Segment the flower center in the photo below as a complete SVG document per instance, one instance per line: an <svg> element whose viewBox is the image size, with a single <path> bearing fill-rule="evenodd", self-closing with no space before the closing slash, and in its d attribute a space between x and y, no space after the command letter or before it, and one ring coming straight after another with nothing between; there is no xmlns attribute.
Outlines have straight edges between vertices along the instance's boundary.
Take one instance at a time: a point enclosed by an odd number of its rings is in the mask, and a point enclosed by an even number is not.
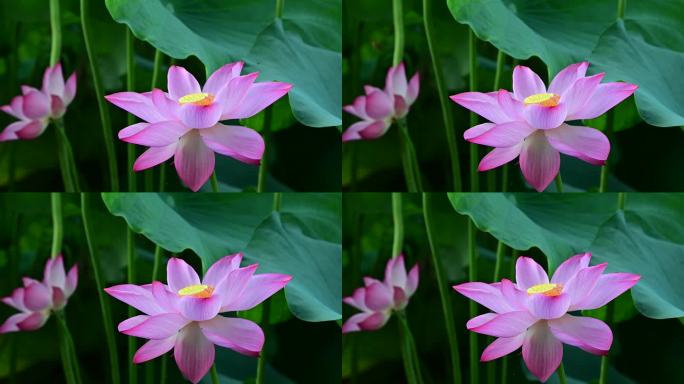
<svg viewBox="0 0 684 384"><path fill-rule="evenodd" d="M212 296L214 289L213 287L206 285L192 285L185 287L178 291L178 295L182 297L190 296L197 298L207 298Z"/></svg>
<svg viewBox="0 0 684 384"><path fill-rule="evenodd" d="M206 106L212 104L214 100L215 96L207 93L195 93L191 94L188 94L180 98L178 101L179 105L191 104L199 106Z"/></svg>
<svg viewBox="0 0 684 384"><path fill-rule="evenodd" d="M560 99L559 95L551 93L540 93L529 96L524 99L524 105L531 105L535 104L540 105L546 107L554 107L558 105Z"/></svg>
<svg viewBox="0 0 684 384"><path fill-rule="evenodd" d="M551 296L551 297L560 295L562 292L563 286L559 284L548 283L546 284L541 284L535 285L527 289L527 293L530 295L535 294L542 294L546 296Z"/></svg>

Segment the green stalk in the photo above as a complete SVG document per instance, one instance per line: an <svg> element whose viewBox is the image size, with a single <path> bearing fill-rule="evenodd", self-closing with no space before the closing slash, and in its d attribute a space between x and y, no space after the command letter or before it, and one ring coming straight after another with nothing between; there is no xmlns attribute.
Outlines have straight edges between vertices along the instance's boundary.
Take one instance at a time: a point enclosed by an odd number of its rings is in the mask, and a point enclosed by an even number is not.
<svg viewBox="0 0 684 384"><path fill-rule="evenodd" d="M99 257L96 255L91 236L92 230L90 226L89 208L91 199L90 194L81 193L81 205L83 225L93 270L93 274L99 298L107 347L109 351L110 366L112 382L114 384L120 384L119 366L114 329L109 304L105 296L103 281L101 275Z"/></svg>
<svg viewBox="0 0 684 384"><path fill-rule="evenodd" d="M266 338L268 331L270 320L270 301L266 300L263 304L262 308L262 312L261 323L264 334L264 338ZM263 384L265 381L265 354L262 347L261 355L258 360L256 376L256 384Z"/></svg>
<svg viewBox="0 0 684 384"><path fill-rule="evenodd" d="M432 262L435 272L436 279L439 290L448 342L450 351L452 375L454 384L458 384L462 383L459 351L456 330L455 331L453 310L450 296L447 288L448 284L445 277L443 266L436 247L434 237L434 224L432 220L433 200L435 194L427 193L423 193L423 209L424 219L431 255Z"/></svg>
<svg viewBox="0 0 684 384"><path fill-rule="evenodd" d="M609 359L609 353L601 357L599 384L608 384ZM614 302L609 302L607 305L606 317L605 320L606 324L610 327L613 323L614 311ZM618 202L617 207L619 211L624 211L625 205L626 194L622 192L618 194Z"/></svg>
<svg viewBox="0 0 684 384"><path fill-rule="evenodd" d="M557 372L559 379L560 384L566 384L567 382L563 364L562 361L557 370Z"/></svg>
<svg viewBox="0 0 684 384"><path fill-rule="evenodd" d="M153 69L151 82L150 89L155 89L157 86L159 75L161 65L163 56L160 50L156 48L155 52ZM154 190L154 176L155 172L153 167L149 169L144 171L144 185L145 191L150 192ZM163 163L160 165L163 166Z"/></svg>
<svg viewBox="0 0 684 384"><path fill-rule="evenodd" d="M60 345L60 352L62 364L63 372L64 370L65 380L67 384L76 384L76 380L72 366L72 363L70 353L68 349L68 343L66 340L66 336L64 330L65 329L61 326L61 322L59 322L58 332L58 336Z"/></svg>
<svg viewBox="0 0 684 384"><path fill-rule="evenodd" d="M63 228L62 205L62 198L60 193L53 192L50 194L51 200L51 207L53 227L53 234L51 252L50 257L55 259L60 252L61 252L63 239Z"/></svg>
<svg viewBox="0 0 684 384"><path fill-rule="evenodd" d="M218 375L216 368L216 364L213 364L211 368L211 376L212 384L218 384L220 383Z"/></svg>
<svg viewBox="0 0 684 384"><path fill-rule="evenodd" d="M404 236L403 222L402 203L402 194L397 192L392 192L391 196L392 200L393 229L393 240L392 253L391 257L395 257L401 254L403 246Z"/></svg>
<svg viewBox="0 0 684 384"><path fill-rule="evenodd" d="M135 92L135 49L133 35L130 29L126 26L126 89L130 92ZM135 284L135 236L129 227L126 231L126 238L128 261L128 284ZM136 337L128 337L128 382L131 384L137 384L138 380L138 368L137 364L133 364L133 358L138 347L138 343ZM128 192L135 192L138 188L137 178L133 166L136 157L134 145L129 144L126 148L128 163ZM129 113L128 116L128 125L135 125L135 116ZM134 317L137 311L132 307L128 307L128 317Z"/></svg>
<svg viewBox="0 0 684 384"><path fill-rule="evenodd" d="M131 30L126 26L126 54L127 76L127 91L131 92L135 92L135 75L134 52L134 39ZM137 189L136 173L133 169L136 157L136 147L132 144L127 144L128 190L128 192L135 192ZM127 116L127 121L129 126L135 124L135 115L128 113Z"/></svg>
<svg viewBox="0 0 684 384"><path fill-rule="evenodd" d="M162 356L160 372L160 379L159 383L162 384L166 384L167 372L167 368L168 356L169 355L165 354Z"/></svg>
<svg viewBox="0 0 684 384"><path fill-rule="evenodd" d="M434 46L434 36L432 16L432 0L423 0L423 16L425 32L431 59L437 89L437 93L440 103L449 153L451 164L451 175L453 183L453 191L460 192L462 189L462 184L458 150L454 127L452 109L448 99L443 77L442 67Z"/></svg>
<svg viewBox="0 0 684 384"><path fill-rule="evenodd" d="M411 363L414 375L414 382L421 384L423 383L422 374L421 374L419 358L416 347L414 339L411 332L405 312L401 311L396 313L400 323L402 331L401 334L404 339L404 342L406 345L409 357L411 359Z"/></svg>
<svg viewBox="0 0 684 384"><path fill-rule="evenodd" d="M256 384L263 384L265 381L265 361L266 359L264 350L266 345L267 337L270 325L270 301L266 300L262 305L262 311L261 324L264 334L264 344L258 360L256 376ZM279 192L273 193L273 212L279 212L281 207L282 194Z"/></svg>
<svg viewBox="0 0 684 384"><path fill-rule="evenodd" d="M58 151L60 159L60 166L64 183L66 192L80 192L80 189L78 181L78 172L77 172L71 145L65 131L65 130L62 118L53 120L57 133Z"/></svg>
<svg viewBox="0 0 684 384"><path fill-rule="evenodd" d="M493 87L493 91L497 93L500 88L502 75L505 62L505 55L502 50L498 50L497 57L497 61ZM496 191L496 179L497 170L493 169L487 172L487 187L489 192L493 192Z"/></svg>
<svg viewBox="0 0 684 384"><path fill-rule="evenodd" d="M130 228L127 228L127 261L128 265L127 272L127 280L129 284L135 284L136 280L135 255L135 238L134 234ZM138 382L137 365L133 363L134 356L137 349L137 339L133 337L128 337L128 350L129 380L129 384L134 384ZM128 314L129 318L136 316L137 312L135 308L128 306Z"/></svg>
<svg viewBox="0 0 684 384"><path fill-rule="evenodd" d="M166 169L166 165L167 164L164 163L160 164L159 186L159 192L164 192L165 188L165 179Z"/></svg>
<svg viewBox="0 0 684 384"><path fill-rule="evenodd" d="M502 371L501 384L507 384L508 380L508 355L503 356L502 365Z"/></svg>
<svg viewBox="0 0 684 384"><path fill-rule="evenodd" d="M275 15L276 18L282 18L284 6L284 0L276 0Z"/></svg>
<svg viewBox="0 0 684 384"><path fill-rule="evenodd" d="M417 384L416 377L410 350L405 333L404 327L400 326L399 328L402 358L404 367L405 375L406 380L408 384Z"/></svg>
<svg viewBox="0 0 684 384"><path fill-rule="evenodd" d="M403 166L409 192L418 192L422 191L421 181L419 168L414 147L409 134L405 119L401 118L396 120L400 130L400 142L402 161ZM394 37L393 66L399 65L403 61L404 47L404 25L402 0L393 0L393 15Z"/></svg>
<svg viewBox="0 0 684 384"><path fill-rule="evenodd" d="M160 69L161 67L162 57L163 59L162 52L158 49L156 49L155 52L153 70L151 82L151 87L149 88L153 89L157 87Z"/></svg>
<svg viewBox="0 0 684 384"><path fill-rule="evenodd" d="M502 241L499 240L497 244L496 255L496 260L493 278L493 282L498 282L500 278L503 261L505 246ZM489 383L494 383L496 378L496 360L487 363L487 378ZM507 373L505 369L507 369L506 365L503 363L502 371L502 375L506 375ZM487 338L491 340L493 338Z"/></svg>
<svg viewBox="0 0 684 384"><path fill-rule="evenodd" d="M163 248L158 245L155 246L154 261L152 275L152 281L157 281L159 275L161 264L161 260L163 256L164 250Z"/></svg>
<svg viewBox="0 0 684 384"><path fill-rule="evenodd" d="M502 192L507 192L508 190L508 186L509 180L508 182L509 174L508 164L504 164L503 168L502 169Z"/></svg>
<svg viewBox="0 0 684 384"><path fill-rule="evenodd" d="M476 239L476 230L472 219L469 219L468 224L468 242L469 264L469 281L473 282L477 281L477 262ZM473 332L469 332L469 342L470 352L469 356L470 360L470 384L479 384L479 367L478 342L477 333ZM478 314L477 302L470 300L469 303L469 310L470 318L475 318Z"/></svg>
<svg viewBox="0 0 684 384"><path fill-rule="evenodd" d="M11 192L15 191L16 167L16 149L14 145L8 147L9 157L8 164L8 186L7 191ZM61 162L61 157L60 160ZM61 163L60 166L61 168Z"/></svg>
<svg viewBox="0 0 684 384"><path fill-rule="evenodd" d="M613 108L612 110L608 111L606 117L606 135L609 141L612 142L614 135L614 131L615 113ZM599 191L602 193L607 191L608 180L609 174L609 165L608 163L609 159L607 159L605 164L604 164L601 169Z"/></svg>
<svg viewBox="0 0 684 384"><path fill-rule="evenodd" d="M403 58L404 50L404 26L402 0L392 0L394 35L393 67L401 63Z"/></svg>
<svg viewBox="0 0 684 384"><path fill-rule="evenodd" d="M69 361L71 366L73 378L75 379L75 383L79 384L82 382L80 372L80 367L75 350L75 346L70 332L67 325L66 317L62 311L57 311L55 314L61 329L62 334L69 356Z"/></svg>
<svg viewBox="0 0 684 384"><path fill-rule="evenodd" d="M89 33L89 0L80 0L81 21L85 45L88 58L93 79L93 83L95 90L95 94L98 104L103 132L103 136L109 167L111 191L115 192L119 192L118 166L117 165L109 113L104 97L100 78L99 69L96 64L94 54L92 50L92 44Z"/></svg>
<svg viewBox="0 0 684 384"><path fill-rule="evenodd" d="M73 162L73 155L71 151L71 146L65 133L63 123L61 119L56 119L55 124L57 127L57 133L58 151L60 167L64 184L65 190L69 192L78 192L77 174ZM51 43L50 60L50 66L56 65L59 61L61 53L61 17L59 0L50 0L50 7Z"/></svg>
<svg viewBox="0 0 684 384"><path fill-rule="evenodd" d="M396 120L400 131L400 145L402 149L402 159L404 166L405 175L407 176L407 185L410 192L422 192L422 187L421 174L414 146L409 134L406 121L404 118Z"/></svg>
<svg viewBox="0 0 684 384"><path fill-rule="evenodd" d="M61 22L60 7L59 0L50 0L49 6L50 10L51 38L50 66L53 66L58 63L61 53Z"/></svg>
<svg viewBox="0 0 684 384"><path fill-rule="evenodd" d="M477 57L476 44L477 40L471 28L469 31L469 89L471 92L475 92L477 87ZM479 177L477 169L478 165L478 144L470 144L469 146L470 154L469 152L470 164L470 176L471 192L478 192L479 188ZM477 116L474 112L470 112L470 127L477 125L478 120Z"/></svg>
<svg viewBox="0 0 684 384"><path fill-rule="evenodd" d="M617 14L619 19L624 19L626 4L626 0L618 0L618 7Z"/></svg>
<svg viewBox="0 0 684 384"><path fill-rule="evenodd" d="M62 203L61 194L54 192L50 194L51 200L51 208L53 228L53 233L51 251L50 257L54 260L61 251L63 242L63 226ZM60 343L60 351L62 364L66 382L69 384L76 382L72 360L61 319L57 316L60 323L59 333ZM16 351L14 344L12 354ZM12 358L17 358L13 354ZM15 339L12 340L16 343Z"/></svg>
<svg viewBox="0 0 684 384"><path fill-rule="evenodd" d="M503 263L503 257L505 248L505 244L501 241L498 241L497 245L496 256L495 270L494 271L493 282L498 282L500 278L501 274L501 270Z"/></svg>
<svg viewBox="0 0 684 384"><path fill-rule="evenodd" d="M561 175L560 170L559 170L557 175L555 179L555 185L558 193L563 193L563 184Z"/></svg>
<svg viewBox="0 0 684 384"><path fill-rule="evenodd" d="M219 192L219 186L215 170L211 175L210 180L212 192L217 193Z"/></svg>
<svg viewBox="0 0 684 384"><path fill-rule="evenodd" d="M266 109L264 113L264 117L262 133L263 138L265 147L260 164L258 174L257 193L265 192L266 188L266 180L268 164L268 158L270 153L271 137L272 109L272 107Z"/></svg>

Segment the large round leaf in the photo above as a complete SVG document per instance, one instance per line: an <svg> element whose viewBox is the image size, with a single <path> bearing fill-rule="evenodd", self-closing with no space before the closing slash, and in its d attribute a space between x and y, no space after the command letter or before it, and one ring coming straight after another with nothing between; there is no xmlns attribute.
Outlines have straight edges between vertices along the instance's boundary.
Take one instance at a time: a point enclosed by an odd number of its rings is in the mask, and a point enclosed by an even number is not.
<svg viewBox="0 0 684 384"><path fill-rule="evenodd" d="M341 260L342 248L339 242L335 243L308 236L305 232L307 225L293 214L287 213L273 213L271 217L264 221L256 230L251 241L244 251L246 259L260 264L260 271L284 273L294 276L285 291L287 301L293 314L301 319L309 321L320 321L337 320L341 318Z"/></svg>
<svg viewBox="0 0 684 384"><path fill-rule="evenodd" d="M617 206L617 198L615 194L550 194L546 195L532 194L478 194L450 193L449 197L455 210L471 217L478 229L490 233L513 249L526 250L537 246L547 257L551 271L563 261L574 254L585 252L594 239L600 225L607 220L615 213Z"/></svg>
<svg viewBox="0 0 684 384"><path fill-rule="evenodd" d="M641 279L631 290L637 309L646 316L658 319L684 317L684 281L681 277L684 273L684 239L681 232L674 239L662 228L655 226L641 214L627 210L616 214L600 228L596 239L590 248L594 254L596 262L608 262L608 272L629 272L641 275ZM681 209L678 213L682 215Z"/></svg>
<svg viewBox="0 0 684 384"><path fill-rule="evenodd" d="M341 256L340 237L341 206L339 194L283 194L281 213L272 215L273 194L207 194L197 195L182 193L163 194L141 193L103 193L103 200L112 214L123 217L132 230L145 236L168 251L175 253L190 249L201 258L204 271L221 257L230 253L243 252L248 260L260 264L259 272L274 272L291 274L294 278L285 290L288 305L295 316L307 321L335 320L340 318Z"/></svg>
<svg viewBox="0 0 684 384"><path fill-rule="evenodd" d="M601 37L590 58L597 71L606 71L606 81L623 80L640 86L635 94L636 102L641 117L648 123L655 126L677 126L684 125L684 89L674 81L684 69L684 52L656 44L659 42L669 42L669 40L653 34L658 29L649 29L649 24L641 25L638 21L627 20L624 22L620 21L607 30ZM679 31L684 29L684 19L680 19Z"/></svg>
<svg viewBox="0 0 684 384"><path fill-rule="evenodd" d="M616 16L615 1L576 0L448 0L448 5L454 18L459 22L470 25L478 38L489 42L507 54L518 59L527 59L536 55L549 66L549 72L554 74L567 65L584 60L588 57L602 32L612 24Z"/></svg>
<svg viewBox="0 0 684 384"><path fill-rule="evenodd" d="M609 263L609 272L629 272L641 274L643 279L633 289L633 296L637 309L646 316L656 318L680 317L684 315L684 302L680 294L683 286L679 277L684 271L684 197L680 194L626 194L625 211L618 210L617 194L567 194L545 195L519 194L469 194L454 193L448 195L457 212L470 216L480 230L487 232L514 249L524 250L537 246L547 257L550 270L554 270L561 262L576 253L591 252L594 256L594 264L605 261Z"/></svg>
<svg viewBox="0 0 684 384"><path fill-rule="evenodd" d="M147 41L169 56L180 59L193 55L199 58L210 72L231 61L245 60L249 70L260 71L259 81L270 80L286 81L294 84L290 94L290 103L295 118L303 124L315 127L336 126L341 124L341 41L340 0L313 0L286 2L282 20L275 20L275 1L268 0L106 0L106 5L114 19L129 26L137 38Z"/></svg>

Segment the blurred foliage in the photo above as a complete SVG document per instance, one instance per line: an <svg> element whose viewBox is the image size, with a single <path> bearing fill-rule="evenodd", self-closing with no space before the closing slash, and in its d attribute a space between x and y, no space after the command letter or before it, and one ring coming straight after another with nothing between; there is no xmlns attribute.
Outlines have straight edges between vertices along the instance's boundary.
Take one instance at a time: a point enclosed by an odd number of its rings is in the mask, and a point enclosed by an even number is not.
<svg viewBox="0 0 684 384"><path fill-rule="evenodd" d="M565 60L590 60L593 47L589 42L598 41L598 35L586 41L581 37L601 32L611 24L617 4L617 0L579 1L456 0L451 3L464 3L477 10L490 7L506 13L513 20L517 11L537 21L525 36L508 30L515 24L488 11L472 11L481 20L482 28L489 28L510 44L503 51L525 60L515 60L507 55L500 88L511 90L513 64L525 64L546 79L547 68L539 57L544 57L546 46L552 46ZM684 179L672 175L684 165L683 132L679 127L657 128L642 121L632 97L615 108L616 133L611 141L609 191L679 191L684 189ZM403 2L406 40L404 58L409 76L416 72L421 73L421 88L420 93L408 116L408 125L421 166L426 191L451 190L449 157L440 107L422 19L422 0L407 0ZM343 5L343 104L350 104L363 90L363 85L383 86L387 69L391 66L394 40L391 2L376 0L346 0ZM406 188L401 167L397 129L393 127L381 139L346 143L343 150L343 189L353 191L398 191ZM447 92L451 95L468 90L468 26L455 21L445 1L433 1L434 41L442 66ZM648 27L640 30L651 44L670 44L673 56L684 38L680 28L666 28L684 23L673 2L665 0L653 5L649 2L627 2L627 16ZM598 188L600 168L562 154L561 171L566 191L594 191ZM486 41L477 42L478 90L485 92L493 90L497 48ZM449 102L454 118L462 175L467 191L468 145L461 135L469 126L469 111ZM651 68L647 75L651 84L656 80L669 85L661 92L672 92L673 100L661 100L671 107L674 100L679 100L681 90L671 86L677 75L673 68L681 67L682 61L673 60L665 73ZM502 170L480 173L481 191L501 191ZM523 179L516 160L509 165L509 191L531 191ZM605 130L605 115L583 124ZM343 114L344 130L357 120L354 116ZM659 15L674 7L661 26L649 27L661 21ZM478 146L479 160L487 153L488 147ZM618 65L635 61L632 57L622 57ZM489 39L493 36L477 29L478 36ZM542 34L544 38L531 38L535 33ZM492 172L496 175L494 184L490 183ZM660 8L653 13L647 12L650 8ZM576 46L585 47L578 50L570 50ZM568 12L555 12L556 7Z"/></svg>
<svg viewBox="0 0 684 384"><path fill-rule="evenodd" d="M295 121L288 101L285 97L273 107L274 132L271 136L267 185L267 189L280 191L299 190L340 191L341 170L340 165L341 148L339 131L335 128L313 129ZM100 119L82 33L78 0L60 0L62 22L62 61L65 77L76 71L78 78L77 95L64 117L67 134L72 144L83 189L89 191L108 191L109 185ZM0 105L8 104L12 97L20 94L20 85L25 84L40 87L44 69L49 65L50 37L49 8L46 0L23 0L19 2L0 2ZM57 145L54 127L50 126L45 133L35 140L0 143L0 190L31 191L63 190L57 159ZM105 94L123 91L125 87L125 26L113 20L103 1L90 1L93 48L102 78ZM258 168L221 155L216 155L216 171L222 191L252 190L256 188ZM140 92L150 90L155 48L144 41L135 40L135 89ZM172 160L166 163L165 191L186 191L176 174ZM201 82L207 76L204 66L195 56L174 62L190 70ZM112 122L112 136L127 125L125 111L108 104ZM126 180L126 144L114 138L121 180ZM154 177L153 190L158 190L159 166L138 174L138 186L142 189L144 177ZM158 87L166 90L166 74L172 59L164 55L159 75ZM241 123L259 131L263 130L263 112ZM15 118L0 112L0 130L12 122ZM137 153L141 154L144 148L136 146ZM208 182L204 190L211 189Z"/></svg>
<svg viewBox="0 0 684 384"><path fill-rule="evenodd" d="M615 194L608 194L605 198L595 195L543 195L510 194L507 200L529 215L529 221L521 223L509 209L491 210L498 194L462 194L457 198L474 200L468 214L476 218L476 223L482 231L477 232L478 281L492 281L498 239L520 248L520 254L532 257L546 268L550 262L538 246L548 240L569 253L557 256L557 263L583 250L594 252L594 263L608 261L610 272L622 271L641 249L631 249L634 245L628 242L613 244L612 253L624 253L624 261L606 254L612 249L601 246L596 234L588 232L586 218L598 205L612 203L606 209L614 209ZM684 357L680 347L684 340L684 328L678 319L656 320L640 315L633 302L635 291L621 295L614 303L613 344L610 355L610 383L679 383L684 379L680 362ZM417 194L403 194L404 230L405 235L404 248L408 267L416 263L420 265L420 283L406 310L417 343L426 383L444 383L450 380L449 357L440 299L423 220L421 195ZM393 229L390 194L374 193L344 194L343 237L343 295L348 296L361 284L363 275L382 279L386 262L391 252ZM343 381L353 383L354 371L358 383L404 382L396 318L392 318L385 327L377 331L343 335ZM468 264L467 245L467 216L455 212L445 194L436 194L433 212L436 241L449 286L467 281ZM628 193L626 203L628 213L639 214L639 226L649 234L677 235L681 243L681 231L683 194L642 194ZM652 248L650 254L638 254L643 263L636 266L643 275L641 282L635 286L657 296L657 289L676 290L681 279L666 276L671 273L682 274L681 252L678 264L663 265L659 248ZM564 363L569 383L597 383L600 358L570 346L564 346ZM461 356L462 377L467 380L468 332L465 327L468 317L468 299L449 289ZM509 383L539 382L525 369L519 350L508 356ZM512 249L505 247L502 277L513 277L511 259ZM553 231L557 238L543 239L540 232L531 237L536 243L524 243L530 231L537 231L534 225L544 226L548 237ZM495 364L500 375L501 359L493 363L480 363L481 383L486 382L488 365ZM611 213L596 220L594 232L604 231ZM587 311L583 315L605 318L605 307L595 311ZM562 241L564 236L575 239L577 249L569 248ZM357 311L346 304L342 309L345 320ZM478 336L479 354L488 342L487 337ZM661 270L661 278L649 273L647 269ZM485 213L494 221L485 222L480 219ZM548 383L560 383L555 374ZM657 304L660 300L651 295L650 302ZM655 285L660 288L646 288Z"/></svg>
<svg viewBox="0 0 684 384"><path fill-rule="evenodd" d="M339 325L331 321L311 323L292 316L285 293L280 292L269 300L272 325L269 330L265 350L267 383L327 383L339 381L341 344ZM66 308L69 324L74 337L84 383L106 383L109 376L107 350L104 346L104 339L100 308L81 219L79 195L63 194L64 228L64 252L67 267L75 263L79 265L79 286ZM0 296L5 296L20 284L22 275L42 279L44 264L50 251L52 232L49 194L29 193L16 194L4 193L0 195ZM52 317L45 326L37 331L0 335L0 383L64 382L59 353L56 321ZM105 285L123 284L126 280L126 221L109 213L104 203L96 199L91 207L93 242L99 256ZM252 383L255 375L257 359L243 356L225 348L217 347L217 367L224 383ZM136 236L136 255L137 283L142 284L151 280L155 244L143 236ZM155 359L138 367L140 382L157 383L159 376L160 359ZM108 296L112 309L112 320L116 324L127 318L128 306ZM128 337L117 332L116 339L122 372L127 370L128 360L126 349ZM315 229L319 222L313 214L318 207L314 206L306 210L301 207L294 212L303 212L299 217L300 221ZM185 383L171 355L168 360L168 383ZM180 250L172 254L183 258L200 271L201 267L200 259L192 252ZM216 226L241 221L241 216L223 211L222 222L211 222ZM272 200L254 195L244 195L242 202L248 206L250 197L262 203L265 210L270 210ZM262 304L240 316L261 322ZM0 322L16 311L3 304L0 308ZM144 381L149 364L156 368L156 380ZM198 207L206 206L202 202L212 195L185 195L194 199ZM165 281L165 261L172 253L165 252L160 280ZM137 346L142 346L143 340L138 338ZM221 202L215 202L219 210ZM288 200L286 194L283 204Z"/></svg>

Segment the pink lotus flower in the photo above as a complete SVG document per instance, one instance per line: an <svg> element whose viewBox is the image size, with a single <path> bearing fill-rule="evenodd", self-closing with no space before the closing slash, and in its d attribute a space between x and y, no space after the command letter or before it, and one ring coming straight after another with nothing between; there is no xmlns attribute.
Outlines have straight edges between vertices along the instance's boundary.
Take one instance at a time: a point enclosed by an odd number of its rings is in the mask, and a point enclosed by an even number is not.
<svg viewBox="0 0 684 384"><path fill-rule="evenodd" d="M403 310L416 290L419 282L419 267L417 263L407 274L403 254L395 258L391 258L387 264L385 272L385 280L381 281L368 277L363 278L365 287L357 288L352 296L344 298L343 302L362 311L362 313L355 314L344 323L342 329L342 333L377 330L385 325L394 310Z"/></svg>
<svg viewBox="0 0 684 384"><path fill-rule="evenodd" d="M77 287L78 279L78 270L75 264L66 275L62 255L55 258L50 258L45 265L43 282L25 277L23 279L24 288L16 288L10 296L2 298L2 302L22 312L9 317L0 327L0 334L21 331L32 331L41 328L49 319L51 311L57 311L63 308Z"/></svg>
<svg viewBox="0 0 684 384"><path fill-rule="evenodd" d="M404 118L419 94L419 76L418 72L407 83L404 64L400 64L390 68L386 77L386 84L384 90L367 85L364 88L366 95L357 97L352 105L344 106L345 111L364 120L351 125L342 136L342 140L347 141L378 138L385 134L391 125L393 119Z"/></svg>
<svg viewBox="0 0 684 384"><path fill-rule="evenodd" d="M571 315L567 312L600 308L636 284L641 276L628 273L616 273L602 274L608 263L589 267L591 253L574 255L557 268L550 281L544 269L532 259L527 257L518 257L516 265L516 284L504 278L500 283L469 282L452 287L458 292L493 311L476 317L468 321L467 328L474 332L499 337L482 352L481 361L489 361L513 352L522 346L522 356L529 370L544 383L558 367L562 361L563 343L578 347L592 354L603 355L607 354L612 343L612 332L605 323L595 318Z"/></svg>
<svg viewBox="0 0 684 384"><path fill-rule="evenodd" d="M634 93L636 85L620 82L600 83L605 73L585 77L589 62L581 62L567 67L557 74L547 90L542 80L528 67L516 66L513 72L513 93L503 90L488 93L468 92L450 96L453 101L490 121L473 127L464 132L464 138L473 143L494 147L480 162L478 170L485 171L498 167L520 156L520 166L526 181L541 193L557 175L560 165L560 153L575 157L595 165L603 165L607 159L610 151L610 143L604 134L594 128L566 124L565 121L592 119L601 115Z"/></svg>
<svg viewBox="0 0 684 384"><path fill-rule="evenodd" d="M251 73L240 77L244 62L237 62L222 66L208 78L205 85L201 88L195 77L182 67L172 66L168 72L168 93L155 89L147 93L121 92L106 96L108 101L145 121L127 127L119 132L119 138L125 142L151 147L135 161L134 170L139 171L155 166L173 157L176 169L180 178L191 190L196 191L209 179L214 170L215 160L214 153L232 157L240 161L251 164L259 164L264 151L264 141L256 131L242 126L222 124L218 121L250 118L286 94L291 88L292 84L277 82L254 82L259 73Z"/></svg>
<svg viewBox="0 0 684 384"><path fill-rule="evenodd" d="M264 342L264 334L260 327L249 320L219 316L221 312L245 311L253 308L281 289L291 280L291 276L280 274L254 274L257 263L240 269L242 253L223 257L211 266L201 282L193 268L181 259L171 258L167 265L168 286L157 281L141 286L127 284L106 288L107 293L144 313L121 322L117 328L122 334L149 339L135 354L133 362L137 364L153 359L174 349L175 360L184 377L194 383L198 383L213 365L215 354L215 344L249 356L259 356Z"/></svg>
<svg viewBox="0 0 684 384"><path fill-rule="evenodd" d="M33 139L41 135L48 125L50 119L57 119L63 116L67 107L72 101L76 93L76 76L74 72L65 83L61 63L46 69L43 78L42 91L26 85L21 86L22 95L14 97L9 105L0 106L1 110L20 120L9 125L0 135L0 142L22 139Z"/></svg>

